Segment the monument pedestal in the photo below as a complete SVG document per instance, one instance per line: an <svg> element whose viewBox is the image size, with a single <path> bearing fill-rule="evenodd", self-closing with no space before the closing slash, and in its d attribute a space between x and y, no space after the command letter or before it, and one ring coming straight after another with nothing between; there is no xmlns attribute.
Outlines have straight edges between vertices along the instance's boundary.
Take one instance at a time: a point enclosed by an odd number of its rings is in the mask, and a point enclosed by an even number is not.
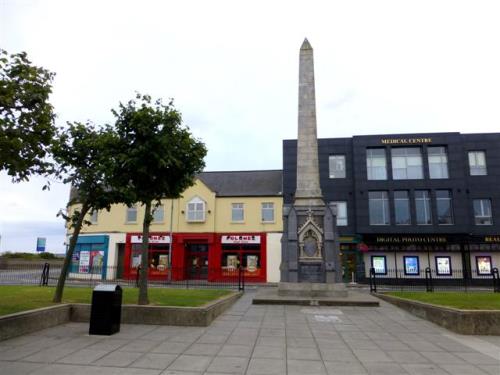
<svg viewBox="0 0 500 375"><path fill-rule="evenodd" d="M348 293L344 283L335 283L331 284L325 283L310 283L304 282L300 283L286 282L280 282L278 285L278 296L291 296L308 298L325 297L347 297Z"/></svg>

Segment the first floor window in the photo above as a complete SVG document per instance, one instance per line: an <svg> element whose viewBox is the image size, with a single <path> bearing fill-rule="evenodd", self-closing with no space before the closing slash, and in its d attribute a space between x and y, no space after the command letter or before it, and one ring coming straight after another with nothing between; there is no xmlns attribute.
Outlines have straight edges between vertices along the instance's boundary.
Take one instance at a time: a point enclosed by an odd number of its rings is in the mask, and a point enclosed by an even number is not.
<svg viewBox="0 0 500 375"><path fill-rule="evenodd" d="M153 215L153 222L156 223L162 223L164 220L164 206L162 205L160 205L154 208L152 213Z"/></svg>
<svg viewBox="0 0 500 375"><path fill-rule="evenodd" d="M394 191L394 201L395 217L395 221L396 225L407 225L411 224L410 205L409 200L409 196L408 191L404 190L399 191Z"/></svg>
<svg viewBox="0 0 500 375"><path fill-rule="evenodd" d="M262 203L261 208L262 212L262 222L274 222L274 203L270 202L266 202L268 203Z"/></svg>
<svg viewBox="0 0 500 375"><path fill-rule="evenodd" d="M470 173L471 176L482 175L487 175L487 169L485 151L469 151L468 154Z"/></svg>
<svg viewBox="0 0 500 375"><path fill-rule="evenodd" d="M474 199L473 202L474 215L475 225L493 225L492 218L491 199Z"/></svg>
<svg viewBox="0 0 500 375"><path fill-rule="evenodd" d="M126 218L126 222L129 223L133 223L137 222L137 207L138 206L134 205L130 207L127 207Z"/></svg>
<svg viewBox="0 0 500 375"><path fill-rule="evenodd" d="M190 200L187 204L187 221L190 222L204 222L205 220L205 202L201 199L198 197L194 197L194 198Z"/></svg>
<svg viewBox="0 0 500 375"><path fill-rule="evenodd" d="M449 225L453 224L453 216L452 201L451 192L448 190L436 190L436 200L438 220L438 225Z"/></svg>
<svg viewBox="0 0 500 375"><path fill-rule="evenodd" d="M339 226L347 226L348 224L347 203L348 202L342 201L338 201L336 202L332 202L336 205L337 209L336 220L336 225Z"/></svg>
<svg viewBox="0 0 500 375"><path fill-rule="evenodd" d="M345 178L346 176L346 166L345 155L330 155L329 158L329 177L332 178Z"/></svg>
<svg viewBox="0 0 500 375"><path fill-rule="evenodd" d="M430 225L432 222L431 208L429 192L428 190L415 190L415 201L416 217L416 221L417 225Z"/></svg>
<svg viewBox="0 0 500 375"><path fill-rule="evenodd" d="M369 194L369 219L370 225L389 225L390 221L389 216L389 212L388 195L387 191L370 191Z"/></svg>
<svg viewBox="0 0 500 375"><path fill-rule="evenodd" d="M244 204L242 203L233 203L232 206L232 221L235 222L240 222L244 221Z"/></svg>
<svg viewBox="0 0 500 375"><path fill-rule="evenodd" d="M98 212L97 210L94 210L91 212L90 221L92 224L97 224L98 220Z"/></svg>

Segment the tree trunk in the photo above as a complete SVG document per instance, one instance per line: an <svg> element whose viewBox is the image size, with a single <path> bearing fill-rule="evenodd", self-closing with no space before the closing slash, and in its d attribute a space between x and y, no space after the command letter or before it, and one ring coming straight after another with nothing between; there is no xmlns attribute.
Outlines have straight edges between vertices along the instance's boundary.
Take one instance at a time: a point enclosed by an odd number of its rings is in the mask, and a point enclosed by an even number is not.
<svg viewBox="0 0 500 375"><path fill-rule="evenodd" d="M147 283L148 281L148 273L149 265L148 261L149 255L149 234L150 224L152 220L151 212L151 208L152 204L149 200L145 205L145 212L143 224L142 242L141 257L141 266L139 282L139 288L138 305L145 305L149 304Z"/></svg>
<svg viewBox="0 0 500 375"><path fill-rule="evenodd" d="M78 238L80 232L82 227L85 216L88 212L90 207L87 202L84 202L81 210L75 227L74 228L72 236L70 242L59 277L55 293L53 298L53 302L60 303L62 299L64 287L70 264L73 254Z"/></svg>

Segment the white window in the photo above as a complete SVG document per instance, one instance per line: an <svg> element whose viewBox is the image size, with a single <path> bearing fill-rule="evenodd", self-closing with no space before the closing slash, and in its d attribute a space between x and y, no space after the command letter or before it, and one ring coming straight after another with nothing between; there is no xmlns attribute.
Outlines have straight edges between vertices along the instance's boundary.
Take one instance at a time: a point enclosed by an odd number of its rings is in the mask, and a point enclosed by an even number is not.
<svg viewBox="0 0 500 375"><path fill-rule="evenodd" d="M428 153L429 173L429 177L432 179L444 179L449 177L448 172L448 162L446 148L442 146L429 146L427 149Z"/></svg>
<svg viewBox="0 0 500 375"><path fill-rule="evenodd" d="M389 210L389 206L388 195L387 191L372 191L368 193L369 201L369 217L370 225L390 225Z"/></svg>
<svg viewBox="0 0 500 375"><path fill-rule="evenodd" d="M369 148L366 150L367 176L367 180L387 180L386 154L384 148Z"/></svg>
<svg viewBox="0 0 500 375"><path fill-rule="evenodd" d="M137 207L138 206L134 205L130 207L127 207L126 218L126 222L129 223L133 223L137 222Z"/></svg>
<svg viewBox="0 0 500 375"><path fill-rule="evenodd" d="M329 177L332 178L345 178L346 176L346 170L345 155L330 155L329 158Z"/></svg>
<svg viewBox="0 0 500 375"><path fill-rule="evenodd" d="M240 222L244 221L244 204L242 203L233 203L232 206L232 221L235 222Z"/></svg>
<svg viewBox="0 0 500 375"><path fill-rule="evenodd" d="M393 178L394 180L409 179L423 179L423 167L421 151L421 147L409 147L405 148L391 148L392 160L392 166Z"/></svg>
<svg viewBox="0 0 500 375"><path fill-rule="evenodd" d="M274 222L274 203L271 202L261 203L262 217L262 222Z"/></svg>
<svg viewBox="0 0 500 375"><path fill-rule="evenodd" d="M343 201L339 201L335 202L332 202L337 206L336 225L339 226L346 226L348 225L347 206L347 202Z"/></svg>
<svg viewBox="0 0 500 375"><path fill-rule="evenodd" d="M194 197L194 198L190 200L187 204L187 221L190 222L204 222L205 220L205 202L201 199L198 197Z"/></svg>
<svg viewBox="0 0 500 375"><path fill-rule="evenodd" d="M91 212L90 217L90 222L93 224L97 224L98 220L98 212L99 211L95 210Z"/></svg>
<svg viewBox="0 0 500 375"><path fill-rule="evenodd" d="M483 151L469 151L468 154L470 173L471 176L482 175L487 175L487 170L485 152Z"/></svg>
<svg viewBox="0 0 500 375"><path fill-rule="evenodd" d="M164 207L163 205L159 205L152 210L153 220L154 223L162 223L164 220Z"/></svg>
<svg viewBox="0 0 500 375"><path fill-rule="evenodd" d="M473 202L475 225L493 225L492 218L491 199L474 199Z"/></svg>

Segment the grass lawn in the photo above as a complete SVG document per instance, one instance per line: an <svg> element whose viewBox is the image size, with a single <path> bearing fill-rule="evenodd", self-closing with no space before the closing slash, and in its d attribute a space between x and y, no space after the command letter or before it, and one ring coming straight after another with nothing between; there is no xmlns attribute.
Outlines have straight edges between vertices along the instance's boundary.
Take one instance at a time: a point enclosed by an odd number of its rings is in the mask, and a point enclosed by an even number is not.
<svg viewBox="0 0 500 375"><path fill-rule="evenodd" d="M388 292L387 294L393 296L417 301L427 303L443 306L461 309L476 310L500 310L500 293L486 292L415 292Z"/></svg>
<svg viewBox="0 0 500 375"><path fill-rule="evenodd" d="M52 301L55 289L54 287L22 286L0 286L0 316L26 310L55 305ZM217 299L230 293L230 291L208 289L204 290L198 289L179 289L157 288L148 288L148 294L151 305L168 306L186 306L193 307L200 306ZM67 287L64 289L63 302L70 303L91 303L92 288ZM138 288L123 288L123 304L136 304L138 297Z"/></svg>

